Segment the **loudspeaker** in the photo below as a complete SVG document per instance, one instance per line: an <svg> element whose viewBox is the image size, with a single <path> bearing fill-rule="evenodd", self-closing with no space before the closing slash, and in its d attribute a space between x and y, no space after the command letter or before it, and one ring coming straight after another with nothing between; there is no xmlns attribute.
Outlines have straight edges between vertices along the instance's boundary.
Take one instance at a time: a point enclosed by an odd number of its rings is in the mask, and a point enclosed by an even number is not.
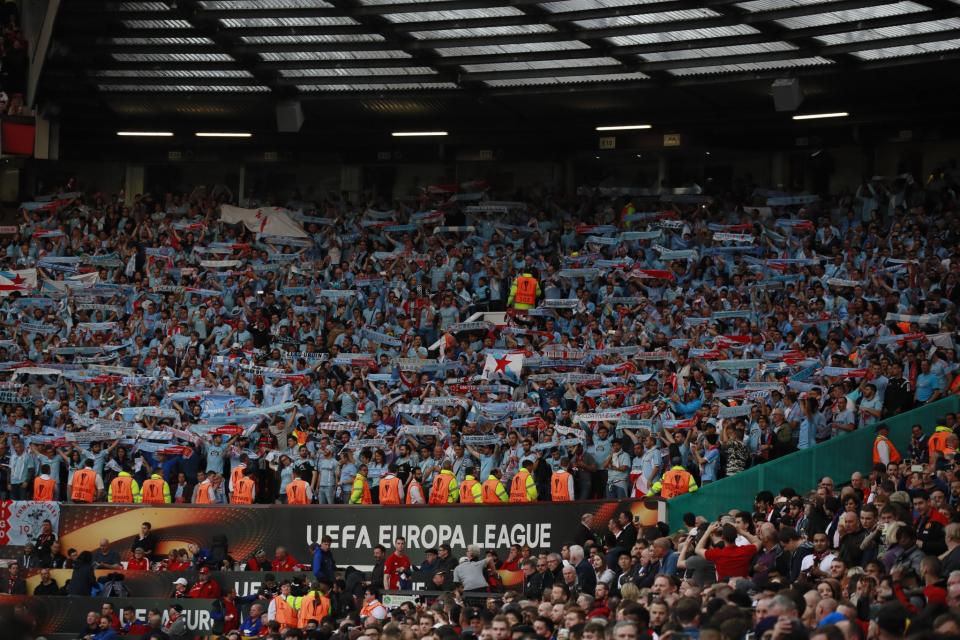
<svg viewBox="0 0 960 640"><path fill-rule="evenodd" d="M803 100L803 97L798 77L774 80L771 89L776 111L794 111L798 109Z"/></svg>
<svg viewBox="0 0 960 640"><path fill-rule="evenodd" d="M293 100L279 103L276 108L277 127L279 132L288 132L292 133L299 132L302 126L304 119L300 101Z"/></svg>

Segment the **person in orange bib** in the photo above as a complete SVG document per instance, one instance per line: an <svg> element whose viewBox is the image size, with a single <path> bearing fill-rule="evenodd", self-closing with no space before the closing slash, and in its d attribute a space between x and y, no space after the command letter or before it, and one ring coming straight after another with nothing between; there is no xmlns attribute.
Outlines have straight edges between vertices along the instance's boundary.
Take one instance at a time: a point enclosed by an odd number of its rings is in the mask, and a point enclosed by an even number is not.
<svg viewBox="0 0 960 640"><path fill-rule="evenodd" d="M138 484L126 468L111 481L108 491L107 499L109 503L128 504L141 503L141 492Z"/></svg>
<svg viewBox="0 0 960 640"><path fill-rule="evenodd" d="M509 497L503 484L500 479L502 474L498 468L491 469L490 476L482 483L481 492L483 503L488 504L498 504L509 501Z"/></svg>
<svg viewBox="0 0 960 640"><path fill-rule="evenodd" d="M522 272L521 275L517 276L512 284L507 303L517 310L528 310L535 307L537 302L537 298L541 295L541 290L537 280L530 272Z"/></svg>
<svg viewBox="0 0 960 640"><path fill-rule="evenodd" d="M574 485L573 476L569 471L569 459L563 458L560 463L560 467L552 474L550 483L551 501L572 501L574 494Z"/></svg>
<svg viewBox="0 0 960 640"><path fill-rule="evenodd" d="M271 600L268 610L268 620L277 621L280 625L280 631L283 632L289 629L296 629L299 625L299 619L297 610L292 602L296 602L294 598L291 594L291 582L285 581L280 584L280 593Z"/></svg>
<svg viewBox="0 0 960 640"><path fill-rule="evenodd" d="M888 439L889 427L886 423L877 423L875 439L873 445L873 454L872 459L874 465L879 464L887 465L891 463L899 463L902 458L900 454L892 442Z"/></svg>
<svg viewBox="0 0 960 640"><path fill-rule="evenodd" d="M50 477L50 465L44 464L40 468L41 474L34 479L33 488L33 501L54 501L56 498L56 482Z"/></svg>
<svg viewBox="0 0 960 640"><path fill-rule="evenodd" d="M679 465L674 465L671 469L664 473L662 477L654 483L647 495L654 495L659 494L662 498L667 499L680 495L697 491L698 487L692 475Z"/></svg>
<svg viewBox="0 0 960 640"><path fill-rule="evenodd" d="M407 482L405 504L426 504L425 494L421 483L422 475L422 470L418 467L414 467Z"/></svg>
<svg viewBox="0 0 960 640"><path fill-rule="evenodd" d="M230 498L231 504L254 504L256 489L256 484L252 476L254 472L251 468L248 473L239 478L236 483Z"/></svg>
<svg viewBox="0 0 960 640"><path fill-rule="evenodd" d="M310 472L304 471L297 477L288 483L285 490L287 504L294 505L305 505L312 503L312 491L309 483L306 478L311 476Z"/></svg>
<svg viewBox="0 0 960 640"><path fill-rule="evenodd" d="M531 502L536 501L538 497L538 493L532 473L534 464L532 460L527 459L522 462L522 467L514 477L511 482L509 502Z"/></svg>
<svg viewBox="0 0 960 640"><path fill-rule="evenodd" d="M954 433L949 427L942 425L937 425L934 432L928 439L928 447L929 459L931 463L935 463L937 459L937 454L943 454L947 448L948 437Z"/></svg>
<svg viewBox="0 0 960 640"><path fill-rule="evenodd" d="M71 480L69 488L70 498L73 502L84 503L91 503L96 501L103 492L103 482L102 478L94 469L94 460L88 459L84 462L84 467L75 471Z"/></svg>
<svg viewBox="0 0 960 640"><path fill-rule="evenodd" d="M306 594L301 600L298 618L300 628L305 629L309 621L314 620L318 626L325 617L329 616L331 612L331 602L327 594L331 586L321 579L312 583L311 591Z"/></svg>
<svg viewBox="0 0 960 640"><path fill-rule="evenodd" d="M442 504L455 503L459 502L459 484L452 470L452 463L449 459L445 459L441 466L441 471L434 479L429 498L430 504Z"/></svg>
<svg viewBox="0 0 960 640"><path fill-rule="evenodd" d="M164 504L170 504L172 501L169 485L161 474L153 473L150 478L145 481L141 489L142 503L155 505Z"/></svg>
<svg viewBox="0 0 960 640"><path fill-rule="evenodd" d="M482 503L482 490L481 485L472 474L468 472L465 476L464 481L459 485L460 503L467 504L475 503L476 504ZM469 470L472 471L472 466Z"/></svg>
<svg viewBox="0 0 960 640"><path fill-rule="evenodd" d="M387 473L381 477L379 487L379 503L382 505L398 505L403 504L404 498L404 486L397 474L398 469L396 463L390 463L387 468Z"/></svg>

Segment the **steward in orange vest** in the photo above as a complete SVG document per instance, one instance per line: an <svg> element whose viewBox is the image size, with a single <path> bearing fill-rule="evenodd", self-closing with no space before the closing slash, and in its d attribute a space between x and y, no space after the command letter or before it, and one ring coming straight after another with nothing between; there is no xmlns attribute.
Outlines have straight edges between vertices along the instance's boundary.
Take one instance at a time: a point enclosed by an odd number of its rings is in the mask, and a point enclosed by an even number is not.
<svg viewBox="0 0 960 640"><path fill-rule="evenodd" d="M147 504L168 504L172 502L169 485L160 474L154 472L151 477L144 482L142 488L142 503Z"/></svg>
<svg viewBox="0 0 960 640"><path fill-rule="evenodd" d="M669 499L681 494L690 493L697 491L698 487L692 475L681 466L675 465L671 469L664 473L660 480L656 481L647 495L654 495L659 493L662 498Z"/></svg>
<svg viewBox="0 0 960 640"><path fill-rule="evenodd" d="M513 305L513 309L523 310L527 310L536 306L537 298L541 292L537 279L531 273L524 272L513 281L508 298L508 305Z"/></svg>
<svg viewBox="0 0 960 640"><path fill-rule="evenodd" d="M424 491L421 483L417 478L420 472L417 467L415 474L411 474L406 490L405 504L425 504L426 502Z"/></svg>
<svg viewBox="0 0 960 640"><path fill-rule="evenodd" d="M108 502L113 503L124 504L141 503L141 495L140 488L138 484L128 471L122 471L111 481L108 492Z"/></svg>
<svg viewBox="0 0 960 640"><path fill-rule="evenodd" d="M300 628L305 629L308 622L312 619L319 625L325 617L329 616L331 612L331 605L330 598L325 594L330 586L320 582L314 582L312 585L312 590L305 595L301 600L298 618Z"/></svg>
<svg viewBox="0 0 960 640"><path fill-rule="evenodd" d="M889 427L886 423L878 423L876 430L877 434L873 444L873 454L872 459L874 465L879 464L899 463L902 458L900 454L888 437Z"/></svg>
<svg viewBox="0 0 960 640"><path fill-rule="evenodd" d="M45 464L41 466L41 474L34 479L33 488L33 501L51 501L55 500L56 488L56 482L49 476L50 470L49 465Z"/></svg>
<svg viewBox="0 0 960 640"><path fill-rule="evenodd" d="M72 501L77 502L90 503L95 501L98 495L98 491L103 488L97 486L99 477L93 467L93 460L89 459L85 461L85 467L74 472L70 487Z"/></svg>
<svg viewBox="0 0 960 640"><path fill-rule="evenodd" d="M455 476L452 471L452 463L448 460L444 460L441 471L434 479L429 499L430 504L442 504L455 503L459 501L459 484Z"/></svg>
<svg viewBox="0 0 960 640"><path fill-rule="evenodd" d="M291 628L296 629L299 623L297 610L291 602L295 600L291 593L291 583L285 580L280 587L280 594L276 596L271 600L268 611L268 619L277 621L280 625L281 632Z"/></svg>
<svg viewBox="0 0 960 640"><path fill-rule="evenodd" d="M213 503L210 497L210 490L212 486L212 481L208 478L198 484L195 490L195 495L194 504L211 504Z"/></svg>
<svg viewBox="0 0 960 640"><path fill-rule="evenodd" d="M928 439L928 450L930 463L934 463L936 459L936 454L945 452L948 447L947 442L949 436L953 433L950 428L942 425L937 425L934 432Z"/></svg>
<svg viewBox="0 0 960 640"><path fill-rule="evenodd" d="M464 481L460 485L459 490L461 503L482 503L482 492L481 485L473 475L467 474Z"/></svg>
<svg viewBox="0 0 960 640"><path fill-rule="evenodd" d="M247 454L243 453L240 458L240 463L231 470L229 484L228 488L231 492L235 490L235 486L241 477L246 474L246 470L249 465L249 458Z"/></svg>
<svg viewBox="0 0 960 640"><path fill-rule="evenodd" d="M306 473L302 473L300 476L295 478L286 485L285 492L287 500L287 504L294 505L303 505L310 504L312 500L312 493L310 485L305 479Z"/></svg>
<svg viewBox="0 0 960 640"><path fill-rule="evenodd" d="M566 459L561 460L560 468L552 474L550 483L551 497L551 501L571 501L573 498L573 476L568 470L570 460Z"/></svg>
<svg viewBox="0 0 960 640"><path fill-rule="evenodd" d="M533 462L529 459L524 461L522 467L512 480L511 485L509 502L532 502L537 500L538 494L535 482L532 475Z"/></svg>
<svg viewBox="0 0 960 640"><path fill-rule="evenodd" d="M245 475L240 477L234 485L230 500L232 504L253 504L255 497L255 487L256 483L251 476L254 471L250 470L250 475Z"/></svg>
<svg viewBox="0 0 960 640"><path fill-rule="evenodd" d="M485 504L497 504L508 501L509 497L503 484L500 479L501 473L499 469L492 469L490 474L487 479L483 482L481 490L482 499Z"/></svg>
<svg viewBox="0 0 960 640"><path fill-rule="evenodd" d="M392 463L388 465L387 473L381 477L379 485L379 503L382 505L398 505L403 504L404 496L404 490L402 482L396 474L397 470L396 464Z"/></svg>

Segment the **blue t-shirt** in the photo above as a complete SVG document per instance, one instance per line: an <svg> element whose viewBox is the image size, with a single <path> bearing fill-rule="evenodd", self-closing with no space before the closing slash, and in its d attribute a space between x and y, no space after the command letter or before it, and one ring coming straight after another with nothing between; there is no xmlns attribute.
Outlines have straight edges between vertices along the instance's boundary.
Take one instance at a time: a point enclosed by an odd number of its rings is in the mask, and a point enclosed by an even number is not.
<svg viewBox="0 0 960 640"><path fill-rule="evenodd" d="M716 472L717 465L720 456L720 452L718 448L711 448L706 451L703 456L706 462L701 473L701 481L713 481L717 479Z"/></svg>

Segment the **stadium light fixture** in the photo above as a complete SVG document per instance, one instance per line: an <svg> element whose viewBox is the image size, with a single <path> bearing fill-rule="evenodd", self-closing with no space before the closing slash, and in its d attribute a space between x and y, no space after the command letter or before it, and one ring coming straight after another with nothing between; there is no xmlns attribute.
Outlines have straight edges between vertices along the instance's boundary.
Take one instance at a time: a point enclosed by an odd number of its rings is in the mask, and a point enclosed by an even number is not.
<svg viewBox="0 0 960 640"><path fill-rule="evenodd" d="M251 138L253 133L246 132L195 132L195 137L208 138Z"/></svg>
<svg viewBox="0 0 960 640"><path fill-rule="evenodd" d="M651 129L653 125L647 124L635 124L631 125L620 125L598 126L594 129L597 131L610 131L633 130Z"/></svg>
<svg viewBox="0 0 960 640"><path fill-rule="evenodd" d="M116 131L117 136L126 137L173 137L174 133L167 131Z"/></svg>
<svg viewBox="0 0 960 640"><path fill-rule="evenodd" d="M447 131L397 131L390 134L394 137L441 137L449 135Z"/></svg>
<svg viewBox="0 0 960 640"><path fill-rule="evenodd" d="M800 114L792 116L792 120L808 120L817 119L838 118L850 116L848 112L830 112L828 113Z"/></svg>

